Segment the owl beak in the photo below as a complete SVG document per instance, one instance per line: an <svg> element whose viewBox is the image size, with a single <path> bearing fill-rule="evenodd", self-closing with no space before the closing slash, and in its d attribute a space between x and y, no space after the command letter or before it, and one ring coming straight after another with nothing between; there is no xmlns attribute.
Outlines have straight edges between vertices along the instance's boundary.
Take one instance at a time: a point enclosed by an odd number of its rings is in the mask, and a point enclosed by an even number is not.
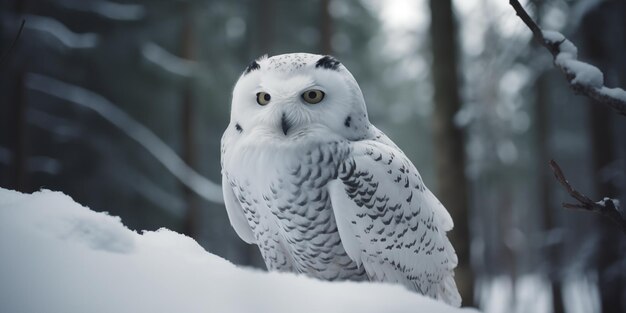
<svg viewBox="0 0 626 313"><path fill-rule="evenodd" d="M282 117L281 118L281 124L282 130L285 136L286 136L288 132L292 125L291 124L286 117L287 116L283 113Z"/></svg>

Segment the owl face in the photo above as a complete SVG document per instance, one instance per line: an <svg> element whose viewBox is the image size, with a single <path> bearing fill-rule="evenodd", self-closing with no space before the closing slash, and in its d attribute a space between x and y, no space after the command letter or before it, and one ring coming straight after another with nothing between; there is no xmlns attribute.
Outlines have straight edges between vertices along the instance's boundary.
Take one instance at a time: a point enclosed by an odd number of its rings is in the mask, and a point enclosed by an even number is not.
<svg viewBox="0 0 626 313"><path fill-rule="evenodd" d="M251 63L246 69L234 87L231 114L231 125L240 133L259 133L277 138L289 139L314 127L323 127L348 139L364 138L370 129L364 100L359 86L348 70L337 60L329 56L300 53L279 55L269 58L263 57Z"/></svg>

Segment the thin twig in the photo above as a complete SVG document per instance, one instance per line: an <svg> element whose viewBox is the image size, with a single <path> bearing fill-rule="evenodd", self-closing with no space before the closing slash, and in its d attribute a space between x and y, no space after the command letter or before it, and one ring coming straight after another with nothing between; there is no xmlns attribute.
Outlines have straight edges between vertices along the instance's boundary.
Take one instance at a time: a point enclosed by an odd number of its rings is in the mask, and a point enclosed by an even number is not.
<svg viewBox="0 0 626 313"><path fill-rule="evenodd" d="M19 29L18 32L15 37L8 49L0 59L0 68L4 67L4 65L9 55L13 49L21 34L25 24L25 19L22 19L22 21Z"/></svg>
<svg viewBox="0 0 626 313"><path fill-rule="evenodd" d="M528 27L532 31L534 39L549 50L554 57L559 53L558 48L551 45L548 45L544 38L542 30L539 27L528 14L522 6L517 0L510 0L510 5L515 9L516 13Z"/></svg>
<svg viewBox="0 0 626 313"><path fill-rule="evenodd" d="M622 213L618 206L618 202L614 199L606 198L600 201L595 202L574 188L565 177L559 165L552 159L549 163L553 171L556 178L566 190L571 197L579 202L575 204L571 203L562 203L562 207L573 209L579 209L597 213L607 217L619 225L620 229L626 234L626 218Z"/></svg>
<svg viewBox="0 0 626 313"><path fill-rule="evenodd" d="M607 92L608 88L602 85L598 86L592 85L588 83L577 82L575 73L572 73L571 69L561 64L557 64L556 60L561 51L561 44L570 41L565 38L557 42L546 40L541 29L532 19L525 10L518 0L510 0L509 3L514 9L516 13L532 32L534 39L547 49L552 55L556 66L563 72L571 87L574 91L598 102L608 106L621 115L626 116L626 91L616 88L612 92ZM615 93L619 93L624 96L615 96Z"/></svg>

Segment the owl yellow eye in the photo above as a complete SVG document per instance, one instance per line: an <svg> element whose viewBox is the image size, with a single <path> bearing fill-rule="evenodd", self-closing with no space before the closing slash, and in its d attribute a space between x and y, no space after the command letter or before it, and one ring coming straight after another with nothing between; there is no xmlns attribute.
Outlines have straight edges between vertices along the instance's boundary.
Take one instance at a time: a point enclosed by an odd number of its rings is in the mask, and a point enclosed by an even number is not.
<svg viewBox="0 0 626 313"><path fill-rule="evenodd" d="M268 104L270 102L271 98L270 94L269 94L265 92L258 92L256 95L256 99L258 104L263 106Z"/></svg>
<svg viewBox="0 0 626 313"><path fill-rule="evenodd" d="M324 92L320 90L312 89L313 90L308 90L303 93L302 97L304 101L310 104L316 104L320 102L324 99L325 94Z"/></svg>

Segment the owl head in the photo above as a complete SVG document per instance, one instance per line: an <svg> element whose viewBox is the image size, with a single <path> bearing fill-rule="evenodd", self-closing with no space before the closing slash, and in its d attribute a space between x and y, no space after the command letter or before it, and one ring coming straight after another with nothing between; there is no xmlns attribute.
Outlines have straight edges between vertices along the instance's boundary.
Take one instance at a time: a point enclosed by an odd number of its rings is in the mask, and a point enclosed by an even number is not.
<svg viewBox="0 0 626 313"><path fill-rule="evenodd" d="M230 126L240 133L251 132L259 132L280 138L289 138L305 132L313 127L323 127L347 139L354 140L366 138L370 132L370 125L362 92L353 76L339 61L332 57L305 53L294 53L274 56L269 58L262 57L252 62L241 75L233 90Z"/></svg>

